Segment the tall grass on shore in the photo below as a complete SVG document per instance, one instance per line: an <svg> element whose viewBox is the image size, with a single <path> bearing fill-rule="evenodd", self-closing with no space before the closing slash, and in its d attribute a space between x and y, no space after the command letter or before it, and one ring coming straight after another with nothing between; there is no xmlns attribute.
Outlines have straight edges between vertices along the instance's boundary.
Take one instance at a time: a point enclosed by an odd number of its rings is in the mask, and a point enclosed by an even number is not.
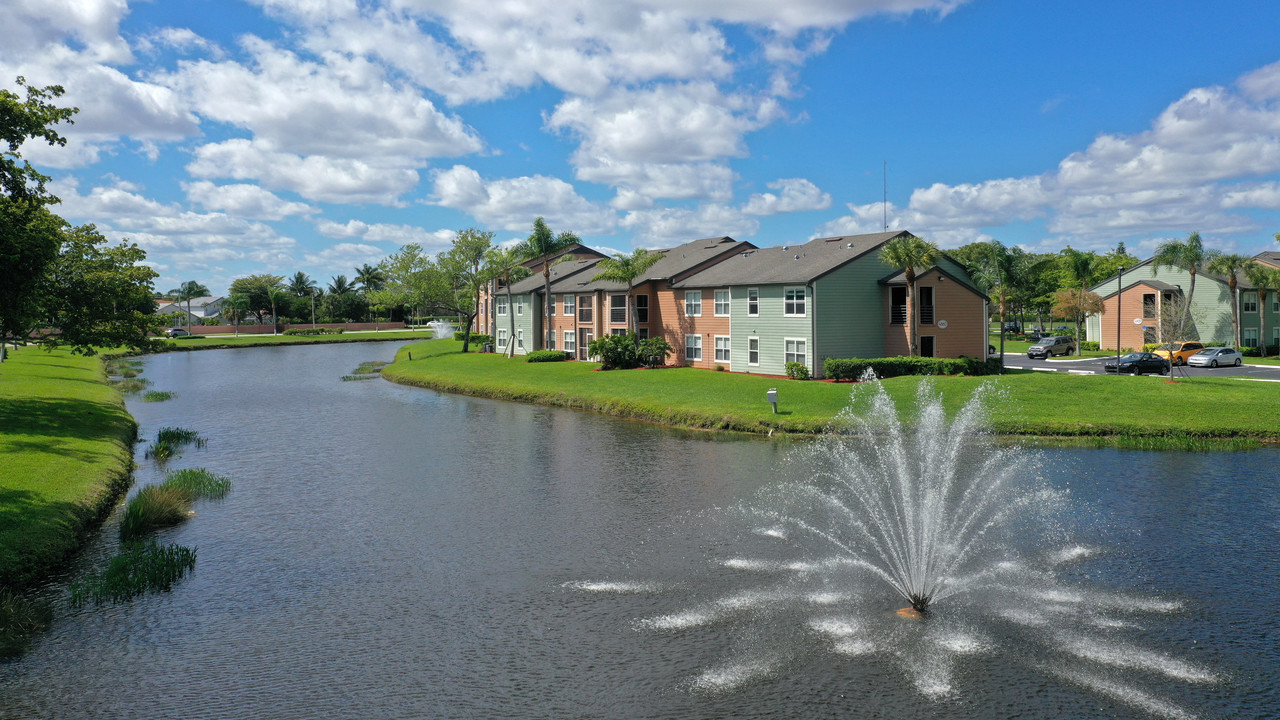
<svg viewBox="0 0 1280 720"><path fill-rule="evenodd" d="M16 657L24 652L33 638L48 628L52 620L52 610L48 603L31 599L8 589L0 588L0 658Z"/></svg>
<svg viewBox="0 0 1280 720"><path fill-rule="evenodd" d="M90 575L71 586L71 602L75 607L91 601L97 604L125 601L149 592L169 591L176 582L195 567L196 549L174 544L161 546L154 539L146 542L138 541L127 543L120 554L114 557L104 572Z"/></svg>

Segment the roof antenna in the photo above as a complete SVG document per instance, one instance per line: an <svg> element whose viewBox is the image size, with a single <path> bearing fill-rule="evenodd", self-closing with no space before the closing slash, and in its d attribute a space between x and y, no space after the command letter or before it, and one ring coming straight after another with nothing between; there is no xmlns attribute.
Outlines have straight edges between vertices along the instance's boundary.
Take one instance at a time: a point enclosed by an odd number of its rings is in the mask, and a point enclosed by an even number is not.
<svg viewBox="0 0 1280 720"><path fill-rule="evenodd" d="M883 191L882 206L882 213L883 229L886 233L888 229L887 218L887 160L883 161L882 176L882 187Z"/></svg>

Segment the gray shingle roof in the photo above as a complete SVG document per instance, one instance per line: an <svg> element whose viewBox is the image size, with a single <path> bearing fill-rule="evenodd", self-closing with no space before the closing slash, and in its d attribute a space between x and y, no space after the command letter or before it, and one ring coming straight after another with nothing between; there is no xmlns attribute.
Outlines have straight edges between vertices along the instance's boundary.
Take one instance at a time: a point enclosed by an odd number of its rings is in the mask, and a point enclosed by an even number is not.
<svg viewBox="0 0 1280 720"><path fill-rule="evenodd" d="M704 287L755 284L807 283L873 250L894 237L912 234L904 231L815 239L802 244L748 250L673 284L673 287Z"/></svg>
<svg viewBox="0 0 1280 720"><path fill-rule="evenodd" d="M656 251L665 256L634 281L635 285L654 280L671 280L706 262L737 251L743 247L754 248L751 243L724 236L695 240L670 249ZM553 266L551 270L552 293L603 291L623 291L627 288L624 283L613 281L591 281L597 271L598 258L587 261L572 261ZM512 293L540 292L543 287L543 279L540 273L535 272L533 276L512 285Z"/></svg>

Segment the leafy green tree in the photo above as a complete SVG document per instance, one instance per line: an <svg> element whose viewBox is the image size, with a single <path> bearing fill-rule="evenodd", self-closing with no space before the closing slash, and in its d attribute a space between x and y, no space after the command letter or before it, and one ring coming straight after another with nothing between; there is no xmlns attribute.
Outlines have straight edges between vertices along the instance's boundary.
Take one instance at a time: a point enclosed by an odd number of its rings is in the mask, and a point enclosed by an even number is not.
<svg viewBox="0 0 1280 720"><path fill-rule="evenodd" d="M1160 268L1165 267L1185 270L1191 275L1185 308L1185 316L1182 325L1186 328L1192 328L1190 313L1191 313L1197 275L1218 254L1218 251L1205 249L1198 232L1192 232L1185 241L1170 240L1159 245L1152 259L1153 275L1158 275Z"/></svg>
<svg viewBox="0 0 1280 720"><path fill-rule="evenodd" d="M146 258L145 252L135 244L126 241L112 247L92 224L78 227L66 227L61 234L60 252L42 278L39 293L45 326L56 331L41 335L37 342L47 347L67 346L75 354L94 355L97 347L124 347L134 350L146 350L155 346L151 336L159 327L153 296L155 271L142 263Z"/></svg>
<svg viewBox="0 0 1280 720"><path fill-rule="evenodd" d="M62 122L73 124L72 117L79 108L60 108L48 102L65 94L61 85L38 88L27 86L24 77L18 76L16 83L27 91L25 100L15 93L0 87L0 139L8 148L0 153L0 196L13 200L32 202L38 206L56 203L58 199L46 192L45 183L49 178L36 171L29 163L21 159L18 149L28 139L42 139L51 146L65 146L66 140L51 127Z"/></svg>
<svg viewBox="0 0 1280 720"><path fill-rule="evenodd" d="M982 244L986 254L977 256L976 263L969 266L971 277L990 295L994 293L1000 318L999 352L1003 355L1005 339L1005 325L1010 307L1017 291L1018 278L1022 275L1027 261L1026 253L1016 248L1010 249L998 241L994 240Z"/></svg>
<svg viewBox="0 0 1280 720"><path fill-rule="evenodd" d="M452 292L452 300L464 333L463 352L468 352L472 325L478 312L481 289L488 280L485 263L487 254L492 248L493 232L479 230L474 227L457 232L450 249L439 256L438 265L445 274Z"/></svg>
<svg viewBox="0 0 1280 720"><path fill-rule="evenodd" d="M1220 253L1211 258L1205 268L1209 272L1225 276L1227 280L1233 325L1233 342L1235 347L1240 347L1240 328L1238 288L1238 278L1246 268L1254 263L1251 257L1239 254Z"/></svg>
<svg viewBox="0 0 1280 720"><path fill-rule="evenodd" d="M908 296L912 311L908 313L909 343L909 354L915 357L918 353L918 331L916 314L916 284L917 270L927 268L935 264L941 256L941 252L935 244L911 235L903 235L890 240L882 246L879 255L882 262L889 266L904 270L908 292Z"/></svg>
<svg viewBox="0 0 1280 720"><path fill-rule="evenodd" d="M515 336L514 325L514 313L509 309L512 308L511 285L529 276L532 272L522 264L524 260L519 247L509 248L495 248L490 249L486 256L486 277L491 280L497 280L503 285L508 311L508 337L510 341L506 350L511 351ZM492 316L494 325L488 333L496 338L496 317ZM550 303L550 296L546 301Z"/></svg>
<svg viewBox="0 0 1280 720"><path fill-rule="evenodd" d="M238 326L245 313L249 310L250 304L248 296L238 293L231 293L223 303L223 316L231 318L235 326L234 333L238 338Z"/></svg>
<svg viewBox="0 0 1280 720"><path fill-rule="evenodd" d="M1280 269L1274 268L1255 261L1247 265L1244 270L1245 275L1248 280L1255 288L1259 296L1260 346L1260 353L1263 358L1267 357L1268 347L1265 320L1269 293L1273 291L1280 293Z"/></svg>
<svg viewBox="0 0 1280 720"><path fill-rule="evenodd" d="M663 258L665 254L638 249L630 254L617 253L611 258L604 258L597 263L597 267L601 269L592 279L592 281L603 280L626 283L627 287L628 318L627 323L627 333L634 333L638 324L638 318L632 295L635 280L640 277L657 262Z"/></svg>
<svg viewBox="0 0 1280 720"><path fill-rule="evenodd" d="M229 292L233 294L242 294L248 297L250 305L249 310L256 318L259 323L265 324L267 315L273 315L270 294L271 289L281 289L284 284L284 277L279 275L265 274L257 274L235 280L230 284Z"/></svg>
<svg viewBox="0 0 1280 720"><path fill-rule="evenodd" d="M209 296L210 292L209 288L195 281L185 281L179 288L168 291L168 294L174 297L177 302L186 302L186 327L190 329L191 308L190 301L195 298Z"/></svg>
<svg viewBox="0 0 1280 720"><path fill-rule="evenodd" d="M347 292L326 294L321 303L322 313L328 321L347 322L360 322L368 313L368 300L360 294L349 289Z"/></svg>
<svg viewBox="0 0 1280 720"><path fill-rule="evenodd" d="M1086 287L1095 275L1100 259L1095 253L1075 250L1069 246L1060 253L1059 265L1064 284L1068 285L1068 289L1075 289L1081 292L1071 295L1055 294L1054 314L1063 318L1075 318L1076 353L1078 357L1082 352L1080 341L1080 322L1083 314L1075 311L1086 304L1086 295L1097 295L1086 291ZM1069 314L1064 314L1062 309L1067 307L1076 308Z"/></svg>
<svg viewBox="0 0 1280 720"><path fill-rule="evenodd" d="M1076 354L1080 355L1080 325L1085 316L1101 312L1103 305L1103 300L1100 296L1083 288L1068 288L1055 292L1055 302L1053 308L1053 314L1060 318L1073 320L1075 325L1076 349Z"/></svg>
<svg viewBox="0 0 1280 720"><path fill-rule="evenodd" d="M389 302L416 308L419 315L431 302L431 296L438 271L433 260L416 243L403 246L400 250L384 259L380 265L386 277L386 284L382 292L389 294L381 297L384 303Z"/></svg>
<svg viewBox="0 0 1280 720"><path fill-rule="evenodd" d="M544 324L545 334L543 348L549 347L551 342L550 269L558 255L580 241L577 235L567 231L555 235L547 225L543 217L539 216L535 219L532 233L521 246L521 255L527 260L538 260L544 280Z"/></svg>
<svg viewBox="0 0 1280 720"><path fill-rule="evenodd" d="M1089 281L1089 285L1093 285L1117 274L1120 267L1132 268L1140 262L1139 258L1128 253L1123 242L1119 242L1113 250L1104 255L1100 256L1094 268L1094 272Z"/></svg>

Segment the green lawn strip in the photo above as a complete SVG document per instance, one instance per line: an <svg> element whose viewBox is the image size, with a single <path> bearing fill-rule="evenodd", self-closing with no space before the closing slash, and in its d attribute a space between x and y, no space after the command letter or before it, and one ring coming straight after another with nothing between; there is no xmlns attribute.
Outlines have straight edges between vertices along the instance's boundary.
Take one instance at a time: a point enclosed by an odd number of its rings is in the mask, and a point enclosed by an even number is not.
<svg viewBox="0 0 1280 720"><path fill-rule="evenodd" d="M117 391L107 385L101 359L74 356L63 350L51 352L29 347L11 351L8 360L0 365L0 514L0 588L20 589L46 576L78 548L84 535L106 516L129 485L136 425Z"/></svg>
<svg viewBox="0 0 1280 720"><path fill-rule="evenodd" d="M685 368L599 372L595 363L572 362L531 364L495 355L460 354L460 342L436 341L402 348L395 363L383 369L382 377L402 383L467 394L591 410L688 427L751 431L820 432L848 403L854 386ZM1229 378L1192 378L1170 382L1158 377L1090 376L1016 371L1001 377L937 377L932 380L950 413L958 410L981 384L992 383L997 390L990 402L993 427L1000 434L1078 437L1155 437L1248 438L1280 442L1280 403L1271 402L1275 389L1270 383L1251 383ZM906 413L912 407L920 378L906 377L884 380L885 387ZM772 414L764 392L773 386L779 390L779 415Z"/></svg>
<svg viewBox="0 0 1280 720"><path fill-rule="evenodd" d="M431 330L404 331L406 330L346 333L335 335L317 335L313 336L291 335L196 336L173 340L166 342L165 351L178 351L234 348L254 346L323 344L424 339L431 336Z"/></svg>

